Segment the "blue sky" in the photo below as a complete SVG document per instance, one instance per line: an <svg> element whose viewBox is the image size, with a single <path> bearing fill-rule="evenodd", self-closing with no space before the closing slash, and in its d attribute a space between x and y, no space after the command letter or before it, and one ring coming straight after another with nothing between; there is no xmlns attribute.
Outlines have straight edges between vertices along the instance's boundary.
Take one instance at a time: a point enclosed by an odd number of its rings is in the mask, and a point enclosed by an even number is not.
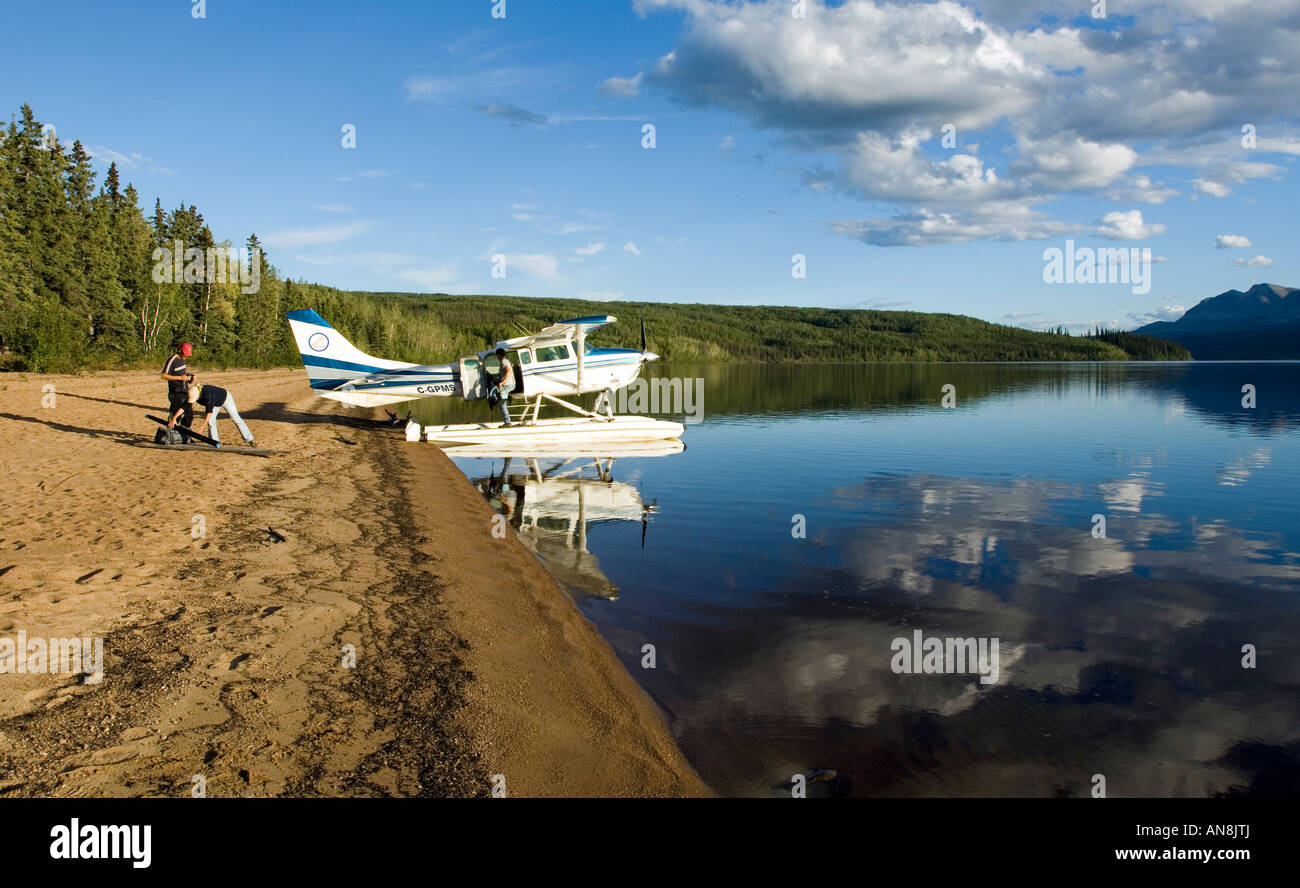
<svg viewBox="0 0 1300 888"><path fill-rule="evenodd" d="M217 236L241 241L255 230L283 275L347 288L721 303L877 307L954 312L1031 327L1101 323L1125 326L1174 317L1203 298L1257 281L1297 286L1295 157L1300 154L1300 17L1284 0L1128 0L1093 18L1093 2L885 3L807 0L802 18L796 0L724 3L719 0L505 0L505 18L492 18L496 0L379 3L205 1L205 18L193 18L191 0L142 3L27 4L5 10L10 38L0 59L0 91L11 114L25 101L66 141L81 139L103 170L115 158L146 204L196 204ZM1148 248L1155 259L1147 294L1125 283L1047 284L1043 251L1076 247ZM795 253L806 256L806 278L790 274ZM342 146L344 124L356 126L356 148ZM495 255L506 256L504 280L491 277ZM655 126L655 147L642 147L646 123ZM1255 147L1242 146L1244 125L1255 127Z"/></svg>

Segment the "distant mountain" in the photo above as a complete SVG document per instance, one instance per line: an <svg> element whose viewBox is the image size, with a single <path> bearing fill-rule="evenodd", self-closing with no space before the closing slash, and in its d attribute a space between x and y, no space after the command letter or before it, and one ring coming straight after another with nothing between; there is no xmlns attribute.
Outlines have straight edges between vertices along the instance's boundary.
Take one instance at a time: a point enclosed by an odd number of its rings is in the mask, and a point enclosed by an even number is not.
<svg viewBox="0 0 1300 888"><path fill-rule="evenodd" d="M1157 322L1140 327L1131 332L1177 342L1186 347L1197 360L1255 360L1300 359L1300 289L1260 283L1245 291L1231 290L1201 301L1175 322Z"/></svg>

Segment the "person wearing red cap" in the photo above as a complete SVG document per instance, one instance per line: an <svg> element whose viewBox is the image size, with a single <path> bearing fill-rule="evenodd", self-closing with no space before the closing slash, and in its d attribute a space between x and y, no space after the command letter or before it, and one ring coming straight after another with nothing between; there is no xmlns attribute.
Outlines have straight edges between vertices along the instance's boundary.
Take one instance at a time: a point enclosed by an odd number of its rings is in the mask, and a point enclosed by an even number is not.
<svg viewBox="0 0 1300 888"><path fill-rule="evenodd" d="M183 426L188 429L193 421L193 406L188 397L188 388L195 376L188 372L187 359L193 355L192 345L186 341L179 345L177 352L173 353L163 368L162 378L168 382L169 407L168 414L170 420L168 427L174 429L178 410L183 412Z"/></svg>

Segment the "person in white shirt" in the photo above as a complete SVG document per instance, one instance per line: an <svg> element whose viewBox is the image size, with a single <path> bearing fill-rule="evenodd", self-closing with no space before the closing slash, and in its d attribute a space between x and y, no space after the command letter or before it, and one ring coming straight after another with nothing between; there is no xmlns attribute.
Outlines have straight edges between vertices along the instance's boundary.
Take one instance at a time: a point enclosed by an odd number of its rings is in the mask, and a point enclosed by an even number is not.
<svg viewBox="0 0 1300 888"><path fill-rule="evenodd" d="M504 349L499 348L495 351L500 363L500 371L494 391L495 396L499 399L499 406L502 413L504 425L509 426L511 422L508 410L508 395L517 388L512 366L508 360Z"/></svg>

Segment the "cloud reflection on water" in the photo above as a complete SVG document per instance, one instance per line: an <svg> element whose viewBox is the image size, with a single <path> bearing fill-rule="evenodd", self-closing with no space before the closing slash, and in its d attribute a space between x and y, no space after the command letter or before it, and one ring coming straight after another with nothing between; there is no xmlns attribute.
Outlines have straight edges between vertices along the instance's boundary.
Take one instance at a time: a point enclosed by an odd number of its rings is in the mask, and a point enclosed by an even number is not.
<svg viewBox="0 0 1300 888"><path fill-rule="evenodd" d="M816 567L740 610L701 605L714 618L676 627L670 680L655 679L686 749L705 777L725 793L754 794L809 767L834 768L851 777L854 794L921 795L1084 795L1094 772L1106 774L1111 796L1207 795L1247 787L1261 758L1293 769L1300 735L1300 680L1291 651L1300 626L1291 597L1300 586L1300 554L1280 548L1279 539L1248 534L1220 522L1189 527L1141 507L1158 501L1159 490L1139 474L1083 489L1079 484L1021 479L998 482L915 474L875 477L833 492L838 502L854 501L881 519L830 534L820 543L841 553L840 568ZM915 629L937 636L998 637L1002 642L1001 682L990 690L968 675L895 675L889 670L890 641ZM1057 523L1060 505L1090 493L1115 506L1107 539L1092 538L1086 514L1073 526ZM1246 641L1259 646L1259 669L1242 670L1240 647ZM1184 546L1154 548L1177 532Z"/></svg>

